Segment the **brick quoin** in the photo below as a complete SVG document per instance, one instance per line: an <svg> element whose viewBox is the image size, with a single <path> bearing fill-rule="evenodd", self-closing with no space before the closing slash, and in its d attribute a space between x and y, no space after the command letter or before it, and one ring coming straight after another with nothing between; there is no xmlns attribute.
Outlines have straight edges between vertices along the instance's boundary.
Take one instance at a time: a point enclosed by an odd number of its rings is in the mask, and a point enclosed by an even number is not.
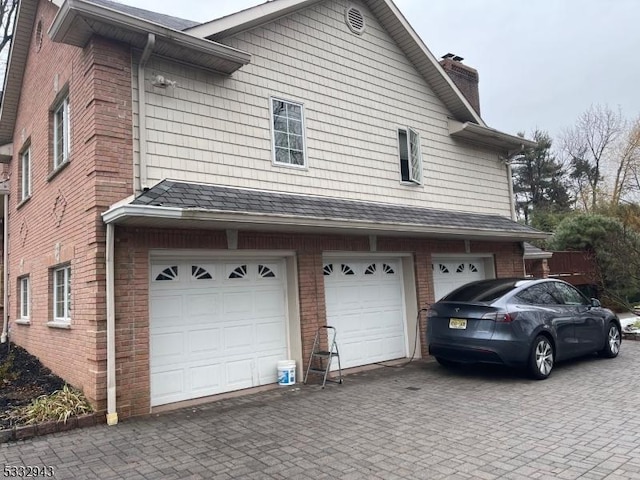
<svg viewBox="0 0 640 480"><path fill-rule="evenodd" d="M12 177L9 207L9 310L12 341L26 348L54 372L85 393L94 405L101 408L106 394L105 380L106 358L105 314L104 227L100 215L110 204L132 194L133 163L131 93L131 55L127 47L95 37L83 49L51 42L45 34L39 52L31 41L14 134L14 154L8 173ZM52 176L53 141L51 110L66 88L69 95L71 141L69 163ZM53 316L51 268L65 263L70 264L72 273L71 329L59 329L46 326ZM30 325L20 325L13 322L19 315L18 277L29 274L32 295ZM30 144L32 176L32 196L20 204L20 153ZM36 17L46 31L58 10L51 2L40 1Z"/></svg>

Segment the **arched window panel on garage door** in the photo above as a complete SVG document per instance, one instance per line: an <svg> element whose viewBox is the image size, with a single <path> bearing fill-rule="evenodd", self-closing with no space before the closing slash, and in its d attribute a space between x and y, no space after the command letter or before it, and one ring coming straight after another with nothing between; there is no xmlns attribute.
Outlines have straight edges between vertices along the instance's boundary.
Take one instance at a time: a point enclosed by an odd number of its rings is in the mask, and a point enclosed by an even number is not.
<svg viewBox="0 0 640 480"><path fill-rule="evenodd" d="M179 265L155 265L152 270L152 278L154 282L170 282L179 280Z"/></svg>

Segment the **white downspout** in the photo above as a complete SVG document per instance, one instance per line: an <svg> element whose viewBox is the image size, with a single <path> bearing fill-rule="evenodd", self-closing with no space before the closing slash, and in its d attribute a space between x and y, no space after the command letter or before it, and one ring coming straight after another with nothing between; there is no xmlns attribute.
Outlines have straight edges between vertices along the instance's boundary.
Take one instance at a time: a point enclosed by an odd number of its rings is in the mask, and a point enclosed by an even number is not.
<svg viewBox="0 0 640 480"><path fill-rule="evenodd" d="M106 298L107 320L107 425L114 425L118 423L118 417L116 405L116 363L115 340L115 303L114 280L114 225L110 223L106 227Z"/></svg>
<svg viewBox="0 0 640 480"><path fill-rule="evenodd" d="M138 182L135 189L137 194L147 187L147 142L146 119L145 71L145 67L150 57L155 44L155 35L148 32L148 39L138 65L138 118L139 140L139 175Z"/></svg>
<svg viewBox="0 0 640 480"><path fill-rule="evenodd" d="M114 226L111 222L106 224L106 282L107 344L107 412L106 419L108 425L116 425L118 421L116 389L116 362L115 317L115 288L114 265ZM147 180L146 159L146 112L145 89L145 67L155 45L155 35L149 32L146 44L138 65L138 98L139 140L139 175L138 182L135 182L135 172L134 176L134 183L135 193L141 192L143 187L146 187Z"/></svg>
<svg viewBox="0 0 640 480"><path fill-rule="evenodd" d="M3 328L0 337L0 343L6 343L8 334L8 270L8 211L9 213L8 204L8 192L3 194L4 209L3 228L3 307Z"/></svg>
<svg viewBox="0 0 640 480"><path fill-rule="evenodd" d="M112 223L107 223L107 241L106 250L107 273L106 277L107 285L107 425L114 425L118 423L118 412L116 408L116 310L115 293L114 288L115 284L113 274L114 235L114 227Z"/></svg>
<svg viewBox="0 0 640 480"><path fill-rule="evenodd" d="M506 164L508 181L509 193L510 202L511 218L513 221L517 221L515 206L515 202L513 185L512 170L511 161L507 161Z"/></svg>

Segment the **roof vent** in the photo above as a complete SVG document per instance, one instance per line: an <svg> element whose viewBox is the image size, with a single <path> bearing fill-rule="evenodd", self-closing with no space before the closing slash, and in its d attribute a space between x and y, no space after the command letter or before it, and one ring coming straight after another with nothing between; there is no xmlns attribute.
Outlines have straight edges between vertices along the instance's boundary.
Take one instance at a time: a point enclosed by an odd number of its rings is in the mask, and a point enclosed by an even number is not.
<svg viewBox="0 0 640 480"><path fill-rule="evenodd" d="M363 34L366 26L365 22L365 18L361 10L352 5L347 8L345 12L346 22L352 32L359 35Z"/></svg>

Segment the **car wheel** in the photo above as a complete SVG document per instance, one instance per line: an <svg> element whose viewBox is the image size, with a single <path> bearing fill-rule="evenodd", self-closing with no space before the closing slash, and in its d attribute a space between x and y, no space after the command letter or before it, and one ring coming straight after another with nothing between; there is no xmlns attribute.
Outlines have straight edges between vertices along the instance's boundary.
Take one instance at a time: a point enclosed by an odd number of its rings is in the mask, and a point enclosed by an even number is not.
<svg viewBox="0 0 640 480"><path fill-rule="evenodd" d="M442 358L443 357L436 357L436 361L441 365L448 368L456 367L460 365L458 362Z"/></svg>
<svg viewBox="0 0 640 480"><path fill-rule="evenodd" d="M609 358L613 358L617 356L620 350L621 342L621 333L619 328L614 322L610 322L608 328L604 347L599 353L602 357Z"/></svg>
<svg viewBox="0 0 640 480"><path fill-rule="evenodd" d="M553 347L549 339L543 335L538 335L534 341L532 347L529 360L529 371L532 377L540 380L545 379L550 375L554 365L554 354Z"/></svg>

